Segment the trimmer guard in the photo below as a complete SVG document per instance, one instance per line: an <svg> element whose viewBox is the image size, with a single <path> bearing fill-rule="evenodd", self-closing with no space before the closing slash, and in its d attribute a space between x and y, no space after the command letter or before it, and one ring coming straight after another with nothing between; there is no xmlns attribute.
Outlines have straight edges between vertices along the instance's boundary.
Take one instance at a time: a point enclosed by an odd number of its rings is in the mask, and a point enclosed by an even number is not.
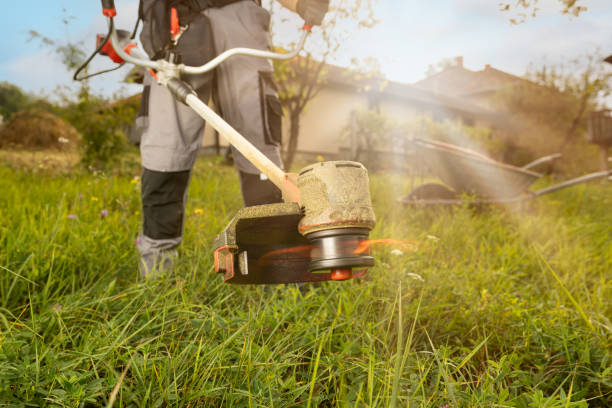
<svg viewBox="0 0 612 408"><path fill-rule="evenodd" d="M214 256L215 272L224 274L225 282L233 284L280 284L306 282L315 282L331 280L331 272L309 272L311 243L298 232L298 224L303 215L297 203L279 203L242 208L214 242ZM352 277L359 277L356 270Z"/></svg>

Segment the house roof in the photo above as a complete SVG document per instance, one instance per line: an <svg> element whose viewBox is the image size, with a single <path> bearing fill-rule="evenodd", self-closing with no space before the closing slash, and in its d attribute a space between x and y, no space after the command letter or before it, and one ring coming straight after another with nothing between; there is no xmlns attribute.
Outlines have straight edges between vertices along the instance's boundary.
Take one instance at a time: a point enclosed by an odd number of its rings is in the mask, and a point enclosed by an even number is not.
<svg viewBox="0 0 612 408"><path fill-rule="evenodd" d="M397 99L416 105L427 105L433 107L437 107L458 112L490 119L496 115L491 111L479 106L463 98L445 94L441 94L409 84L388 80L380 76L361 74L355 71L345 68L330 64L327 64L325 68L326 72L325 81L327 84L352 88L365 92L377 94L384 97L391 97Z"/></svg>
<svg viewBox="0 0 612 408"><path fill-rule="evenodd" d="M457 97L464 97L476 94L499 91L499 90L518 83L531 83L523 78L510 74L487 65L483 70L477 71L473 71L465 68L461 65L449 67L414 84L417 88L436 93L450 95Z"/></svg>

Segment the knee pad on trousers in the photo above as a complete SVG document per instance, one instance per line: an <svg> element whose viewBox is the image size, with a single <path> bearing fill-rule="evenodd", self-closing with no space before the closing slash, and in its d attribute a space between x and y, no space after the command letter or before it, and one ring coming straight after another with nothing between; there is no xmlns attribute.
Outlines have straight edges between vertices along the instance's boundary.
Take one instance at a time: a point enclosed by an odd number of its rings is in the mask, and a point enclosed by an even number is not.
<svg viewBox="0 0 612 408"><path fill-rule="evenodd" d="M175 172L161 172L149 170L145 168L142 175L143 235L153 239L170 239L182 236L185 201L190 174L190 170Z"/></svg>
<svg viewBox="0 0 612 408"><path fill-rule="evenodd" d="M282 201L282 192L269 180L261 180L260 175L258 174L252 174L239 171L242 194L245 206L250 206L283 202Z"/></svg>

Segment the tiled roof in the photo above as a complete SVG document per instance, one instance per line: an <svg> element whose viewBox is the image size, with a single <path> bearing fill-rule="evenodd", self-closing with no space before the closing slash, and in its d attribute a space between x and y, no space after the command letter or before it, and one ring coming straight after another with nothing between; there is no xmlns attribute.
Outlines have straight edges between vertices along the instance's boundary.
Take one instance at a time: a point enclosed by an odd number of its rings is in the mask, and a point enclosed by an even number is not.
<svg viewBox="0 0 612 408"><path fill-rule="evenodd" d="M426 105L449 109L474 115L487 116L494 115L491 111L478 106L463 98L447 95L438 94L418 87L414 85L388 80L379 76L368 76L349 69L330 64L327 64L325 68L325 75L324 80L326 84L352 88L362 92L367 92L376 93L382 96L391 97L416 105Z"/></svg>
<svg viewBox="0 0 612 408"><path fill-rule="evenodd" d="M468 70L462 66L455 66L449 67L414 84L418 88L436 93L461 97L481 93L496 91L518 83L523 83L534 84L522 78L511 74L510 74L487 65L483 70L479 71Z"/></svg>

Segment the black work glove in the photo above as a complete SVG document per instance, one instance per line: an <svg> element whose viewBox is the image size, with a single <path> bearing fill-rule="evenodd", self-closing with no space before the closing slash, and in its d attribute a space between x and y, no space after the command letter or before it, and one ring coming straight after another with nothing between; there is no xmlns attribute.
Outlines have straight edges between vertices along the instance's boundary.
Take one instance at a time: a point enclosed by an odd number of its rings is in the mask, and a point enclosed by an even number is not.
<svg viewBox="0 0 612 408"><path fill-rule="evenodd" d="M299 15L305 20L306 25L320 25L329 7L329 0L298 0L296 10Z"/></svg>

